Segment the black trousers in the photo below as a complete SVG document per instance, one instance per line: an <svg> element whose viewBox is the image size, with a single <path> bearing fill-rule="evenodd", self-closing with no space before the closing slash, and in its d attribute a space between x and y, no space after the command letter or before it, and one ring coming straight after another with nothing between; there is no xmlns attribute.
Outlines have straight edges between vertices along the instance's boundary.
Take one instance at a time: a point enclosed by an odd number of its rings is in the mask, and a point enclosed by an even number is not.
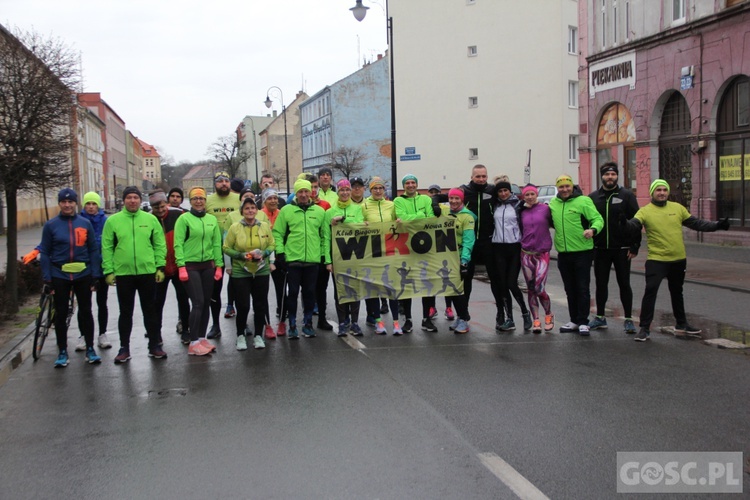
<svg viewBox="0 0 750 500"><path fill-rule="evenodd" d="M593 255L593 250L577 252L558 252L558 268L560 272L567 298L570 321L578 325L587 325L590 307L590 278Z"/></svg>
<svg viewBox="0 0 750 500"><path fill-rule="evenodd" d="M597 249L594 250L594 271L596 286L596 307L598 316L604 316L606 303L608 299L608 289L610 274L610 270L613 264L614 266L616 278L620 292L620 297L625 318L630 318L632 314L632 309L633 295L630 283L630 276L631 262L628 258L628 249Z"/></svg>
<svg viewBox="0 0 750 500"><path fill-rule="evenodd" d="M513 306L511 296L515 299L521 310L522 314L526 314L528 310L521 291L518 285L518 278L521 267L521 247L520 243L493 243L491 255L486 264L489 278L496 288L498 294L502 296L502 301L496 303L497 308L496 321L500 323L504 322L506 313L509 320L513 320Z"/></svg>
<svg viewBox="0 0 750 500"><path fill-rule="evenodd" d="M278 269L271 272L271 276L274 286L277 308L277 313L279 316L279 321L282 322L287 318L288 314L287 304L285 300L286 290L286 271Z"/></svg>
<svg viewBox="0 0 750 500"><path fill-rule="evenodd" d="M116 288L120 311L118 324L121 348L129 348L130 339L133 325L133 315L135 303L135 295L138 294L140 304L144 320L144 324L148 338L149 349L159 346L161 342L161 332L156 315L155 300L155 279L153 274L144 274L140 275L116 276L117 284Z"/></svg>
<svg viewBox="0 0 750 500"><path fill-rule="evenodd" d="M343 304L339 303L339 297L334 283L334 294L337 317L339 324L349 321L353 324L358 322L359 313L361 305L361 301L348 302Z"/></svg>
<svg viewBox="0 0 750 500"><path fill-rule="evenodd" d="M325 264L319 264L315 292L316 302L318 309L318 314L319 322L324 321L326 317L327 299L327 289L331 273L326 268Z"/></svg>
<svg viewBox="0 0 750 500"><path fill-rule="evenodd" d="M436 301L434 296L429 297L421 297L422 307L422 318L425 319L429 316L429 311L431 307L435 308ZM412 298L408 299L401 299L397 302L402 306L404 313L405 319L412 319Z"/></svg>
<svg viewBox="0 0 750 500"><path fill-rule="evenodd" d="M190 308L188 295L182 282L180 282L177 275L166 277L162 283L156 283L155 304L156 314L160 332L162 328L162 321L163 311L170 281L174 288L176 296L178 309L178 315L184 329L189 329L189 320Z"/></svg>
<svg viewBox="0 0 750 500"><path fill-rule="evenodd" d="M79 329L85 340L87 347L93 347L94 323L92 312L92 294L90 287L93 279L89 276L72 281L58 278L52 278L52 287L54 291L53 299L55 310L54 323L57 345L60 350L67 349L67 338L68 330L67 319L69 308L69 295L72 290L75 295L78 305L77 317Z"/></svg>
<svg viewBox="0 0 750 500"><path fill-rule="evenodd" d="M491 240L475 241L475 243L467 270L467 276L464 282L464 294L469 302L473 286L473 279L475 272L475 266L478 264L484 264L486 267L492 258L492 247ZM496 304L502 304L503 300L497 285L490 280L490 285L493 296L495 300Z"/></svg>
<svg viewBox="0 0 750 500"><path fill-rule="evenodd" d="M217 327L220 327L221 301L221 293L223 285L224 278L224 274L222 274L222 280L213 280L213 288L210 301L210 305L211 315L213 323L212 324Z"/></svg>
<svg viewBox="0 0 750 500"><path fill-rule="evenodd" d="M230 283L234 290L234 294L236 310L236 315L235 319L237 335L245 334L250 308L250 297L252 296L253 309L254 315L254 335L262 335L265 324L270 322L268 308L268 296L270 275L263 275L263 276L232 278Z"/></svg>
<svg viewBox="0 0 750 500"><path fill-rule="evenodd" d="M656 298L662 279L667 278L673 312L677 325L685 325L687 322L684 304L683 289L686 267L686 259L678 261L666 262L647 260L645 264L645 271L646 287L642 301L640 317L640 327L649 329L653 320Z"/></svg>
<svg viewBox="0 0 750 500"><path fill-rule="evenodd" d="M99 335L106 333L108 324L108 308L107 304L109 287L103 279L99 279L97 284L96 299L99 331Z"/></svg>
<svg viewBox="0 0 750 500"><path fill-rule="evenodd" d="M311 325L312 321L312 315L315 304L316 298L315 294L318 272L320 264L316 263L294 263L287 266L287 274L288 296L286 301L289 318L290 326L296 325L297 305L298 297L301 289L302 293L303 311L303 324Z"/></svg>

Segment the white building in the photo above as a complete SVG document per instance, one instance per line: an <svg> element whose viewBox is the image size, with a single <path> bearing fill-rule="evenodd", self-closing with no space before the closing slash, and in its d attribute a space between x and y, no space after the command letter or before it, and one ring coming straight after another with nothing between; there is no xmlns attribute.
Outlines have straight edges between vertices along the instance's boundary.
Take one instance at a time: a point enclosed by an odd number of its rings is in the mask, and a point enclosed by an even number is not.
<svg viewBox="0 0 750 500"><path fill-rule="evenodd" d="M238 141L238 156L242 158L248 158L240 166L238 175L242 176L245 179L251 179L259 182L263 168L259 159L261 145L260 132L273 122L275 117L269 114L265 116L256 116L246 115L238 126L236 130ZM258 175L256 179L256 171Z"/></svg>
<svg viewBox="0 0 750 500"><path fill-rule="evenodd" d="M552 183L557 175L564 172L578 176L578 59L577 0L527 0L520 2L493 0L459 0L436 2L432 0L390 0L389 7L393 22L393 45L398 165L399 177L409 172L417 175L423 188L434 182L444 187L457 186L469 180L471 168L480 163L487 166L489 175L508 174L514 183L523 184L527 152L531 150L531 182L538 184ZM372 8L365 22L373 22L380 9Z"/></svg>
<svg viewBox="0 0 750 500"><path fill-rule="evenodd" d="M77 127L78 182L76 187L80 195L90 191L97 192L103 200L105 180L103 170L103 155L105 148L102 139L102 135L105 125L94 112L83 106L78 105L77 110L78 114Z"/></svg>

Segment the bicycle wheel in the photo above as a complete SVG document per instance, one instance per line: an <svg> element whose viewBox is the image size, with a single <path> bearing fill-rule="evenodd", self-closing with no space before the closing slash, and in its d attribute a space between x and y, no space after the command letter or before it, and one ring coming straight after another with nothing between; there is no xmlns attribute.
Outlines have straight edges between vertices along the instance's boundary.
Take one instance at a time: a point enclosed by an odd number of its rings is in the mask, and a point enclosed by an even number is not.
<svg viewBox="0 0 750 500"><path fill-rule="evenodd" d="M46 338L52 325L54 314L54 304L52 295L44 294L43 295L40 300L40 309L36 321L36 325L34 338L32 355L34 360L38 360L40 358L42 349Z"/></svg>
<svg viewBox="0 0 750 500"><path fill-rule="evenodd" d="M75 308L76 304L75 297L73 290L70 291L69 301L69 305L68 314L66 320L67 327L69 328L73 316L75 312Z"/></svg>

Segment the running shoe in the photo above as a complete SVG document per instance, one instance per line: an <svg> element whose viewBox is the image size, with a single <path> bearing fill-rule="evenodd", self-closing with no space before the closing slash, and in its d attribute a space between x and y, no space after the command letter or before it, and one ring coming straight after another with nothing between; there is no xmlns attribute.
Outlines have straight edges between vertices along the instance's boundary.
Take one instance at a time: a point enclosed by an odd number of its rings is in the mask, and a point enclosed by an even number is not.
<svg viewBox="0 0 750 500"><path fill-rule="evenodd" d="M454 314L452 307L447 307L445 310L445 316L449 321L453 321L455 317Z"/></svg>
<svg viewBox="0 0 750 500"><path fill-rule="evenodd" d="M55 369L56 368L63 368L68 366L69 359L68 356L67 350L63 349L64 350L60 350L58 357L54 364Z"/></svg>
<svg viewBox="0 0 750 500"><path fill-rule="evenodd" d="M606 319L604 316L596 316L593 320L589 322L588 326L591 330L598 329L607 329L608 327Z"/></svg>
<svg viewBox="0 0 750 500"><path fill-rule="evenodd" d="M283 321L278 324L276 335L279 337L285 336L286 334L286 325Z"/></svg>
<svg viewBox="0 0 750 500"><path fill-rule="evenodd" d="M537 319L538 320L533 320L532 328L532 332L536 334L538 334L542 332L542 330L541 321Z"/></svg>
<svg viewBox="0 0 750 500"><path fill-rule="evenodd" d="M433 324L432 320L428 317L422 320L421 326L422 330L430 332L436 332L438 331L437 327Z"/></svg>
<svg viewBox="0 0 750 500"><path fill-rule="evenodd" d="M532 329L533 323L532 318L530 312L525 312L527 313L522 314L523 319L524 329L525 330L527 331Z"/></svg>
<svg viewBox="0 0 750 500"><path fill-rule="evenodd" d="M395 336L399 336L403 335L403 331L398 321L394 321L393 324L393 335Z"/></svg>
<svg viewBox="0 0 750 500"><path fill-rule="evenodd" d="M117 364L122 364L128 362L131 358L129 351L129 349L125 347L119 349L118 355L114 358L114 363Z"/></svg>
<svg viewBox="0 0 750 500"><path fill-rule="evenodd" d="M352 335L356 337L360 337L364 335L360 327L357 323L352 323L351 325L351 329Z"/></svg>
<svg viewBox="0 0 750 500"><path fill-rule="evenodd" d="M75 349L76 352L80 352L85 351L87 347L85 339L83 335L80 335L78 339L76 344Z"/></svg>
<svg viewBox="0 0 750 500"><path fill-rule="evenodd" d="M506 331L511 331L515 330L515 325L514 321L510 319L506 319L504 323L499 327L501 331L508 332Z"/></svg>
<svg viewBox="0 0 750 500"><path fill-rule="evenodd" d="M457 327L460 320L460 318L455 318L453 322L449 325L449 330L454 331L455 331L456 327Z"/></svg>
<svg viewBox="0 0 750 500"><path fill-rule="evenodd" d="M206 338L211 339L217 339L221 337L222 333L219 326L217 325L213 325Z"/></svg>
<svg viewBox="0 0 750 500"><path fill-rule="evenodd" d="M255 335L253 338L253 346L256 350L260 350L265 348L265 343L261 335Z"/></svg>
<svg viewBox="0 0 750 500"><path fill-rule="evenodd" d="M241 351L247 350L247 345L246 336L244 335L238 335L236 342L236 350Z"/></svg>
<svg viewBox="0 0 750 500"><path fill-rule="evenodd" d="M560 332L562 333L566 333L577 332L579 328L577 324L572 322L568 322L560 327Z"/></svg>
<svg viewBox="0 0 750 500"><path fill-rule="evenodd" d="M430 307L428 312L428 316L430 319L434 319L437 318L438 314L438 312L436 308L434 307Z"/></svg>
<svg viewBox="0 0 750 500"><path fill-rule="evenodd" d="M545 323L544 328L545 332L549 332L553 330L554 328L554 315L552 314L547 314L549 315L545 315Z"/></svg>
<svg viewBox="0 0 750 500"><path fill-rule="evenodd" d="M469 331L469 324L464 320L459 318L456 323L456 325L454 329L454 332L458 334L468 333Z"/></svg>
<svg viewBox="0 0 750 500"><path fill-rule="evenodd" d="M579 326L578 331L580 336L589 336L590 334L590 329L588 325L583 325L583 324Z"/></svg>
<svg viewBox="0 0 750 500"><path fill-rule="evenodd" d="M112 345L110 341L109 341L106 333L104 333L98 336L98 346L103 349L108 349L112 347Z"/></svg>
<svg viewBox="0 0 750 500"><path fill-rule="evenodd" d="M376 326L375 333L379 335L385 335L387 332L384 324L385 323L381 320L377 322Z"/></svg>
<svg viewBox="0 0 750 500"><path fill-rule="evenodd" d="M342 337L348 336L347 335L347 333L349 329L349 323L350 322L346 321L345 322L339 323L338 329L337 336Z"/></svg>
<svg viewBox="0 0 750 500"><path fill-rule="evenodd" d="M313 338L316 336L315 331L312 327L312 325L310 324L304 324L302 330L303 336L307 338Z"/></svg>
<svg viewBox="0 0 750 500"><path fill-rule="evenodd" d="M89 347L86 351L85 357L86 361L90 364L100 364L101 362L101 357L97 355L93 347Z"/></svg>
<svg viewBox="0 0 750 500"><path fill-rule="evenodd" d="M199 356L203 356L211 354L212 350L199 341L195 342L191 343L188 349L188 355Z"/></svg>
<svg viewBox="0 0 750 500"><path fill-rule="evenodd" d="M235 316L236 314L235 308L231 305L227 305L226 310L224 316L226 318L231 318Z"/></svg>
<svg viewBox="0 0 750 500"><path fill-rule="evenodd" d="M159 346L155 346L155 347L150 348L148 352L148 356L157 359L163 359L168 357L166 352Z"/></svg>
<svg viewBox="0 0 750 500"><path fill-rule="evenodd" d="M635 335L634 340L637 341L644 342L648 340L649 340L650 333L648 329L641 327L639 332Z"/></svg>
<svg viewBox="0 0 750 500"><path fill-rule="evenodd" d="M216 346L210 342L205 338L203 338L199 339L199 341L203 346L211 352L215 352L216 350Z"/></svg>
<svg viewBox="0 0 750 500"><path fill-rule="evenodd" d="M266 339L274 339L276 338L276 334L270 324L266 324L264 330L264 334Z"/></svg>
<svg viewBox="0 0 750 500"><path fill-rule="evenodd" d="M371 315L367 315L366 318L365 323L368 327L369 326L375 327L377 323L375 318Z"/></svg>
<svg viewBox="0 0 750 500"><path fill-rule="evenodd" d="M703 331L701 329L688 324L681 324L683 325L678 325L674 327L675 334L679 334L691 336L698 335Z"/></svg>
<svg viewBox="0 0 750 500"><path fill-rule="evenodd" d="M291 340L298 340L299 338L299 334L296 325L290 325L288 335L288 339Z"/></svg>
<svg viewBox="0 0 750 500"><path fill-rule="evenodd" d="M406 319L402 328L404 333L412 333L413 329L413 324L411 319Z"/></svg>
<svg viewBox="0 0 750 500"><path fill-rule="evenodd" d="M633 321L629 318L626 318L624 322L624 330L626 334L635 334L637 331Z"/></svg>

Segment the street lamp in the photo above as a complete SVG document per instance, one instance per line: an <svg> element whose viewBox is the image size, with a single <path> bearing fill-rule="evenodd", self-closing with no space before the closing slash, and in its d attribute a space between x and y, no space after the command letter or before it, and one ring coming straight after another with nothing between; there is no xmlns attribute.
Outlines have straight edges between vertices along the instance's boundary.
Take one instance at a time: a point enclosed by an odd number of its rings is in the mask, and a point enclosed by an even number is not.
<svg viewBox="0 0 750 500"><path fill-rule="evenodd" d="M287 131L286 108L284 102L282 90L276 86L270 86L267 92L267 97L265 101L266 108L271 108L273 101L270 99L269 94L271 90L275 89L279 94L282 106L282 111L284 126L285 154L286 181L287 189L287 194L291 194L289 164L288 153L288 136Z"/></svg>
<svg viewBox="0 0 750 500"><path fill-rule="evenodd" d="M389 16L388 5L388 0L385 0L385 7L387 22L387 30L389 51L390 77L390 94L391 116L391 184L392 192L391 199L395 199L398 194L396 136L395 92L394 87L394 58L393 35L393 18ZM356 0L356 5L350 9L356 20L361 22L364 19L369 8L363 5L361 0Z"/></svg>
<svg viewBox="0 0 750 500"><path fill-rule="evenodd" d="M260 187L260 180L258 168L258 164L257 145L256 133L254 125L254 120L249 115L248 118L251 120L253 138L254 148L254 159L255 165L256 181Z"/></svg>

